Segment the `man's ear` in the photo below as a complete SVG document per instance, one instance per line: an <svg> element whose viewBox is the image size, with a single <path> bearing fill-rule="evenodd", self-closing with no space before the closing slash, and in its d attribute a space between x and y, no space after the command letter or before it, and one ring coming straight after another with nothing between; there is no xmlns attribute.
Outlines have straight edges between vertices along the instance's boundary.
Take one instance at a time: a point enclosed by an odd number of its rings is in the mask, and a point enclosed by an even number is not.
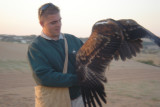
<svg viewBox="0 0 160 107"><path fill-rule="evenodd" d="M43 27L44 26L44 22L43 21L39 21L40 25Z"/></svg>

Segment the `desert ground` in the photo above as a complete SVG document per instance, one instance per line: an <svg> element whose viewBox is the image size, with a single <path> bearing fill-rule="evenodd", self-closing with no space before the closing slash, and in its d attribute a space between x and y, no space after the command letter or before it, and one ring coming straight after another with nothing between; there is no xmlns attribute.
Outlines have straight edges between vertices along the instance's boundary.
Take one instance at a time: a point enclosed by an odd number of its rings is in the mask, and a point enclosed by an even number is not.
<svg viewBox="0 0 160 107"><path fill-rule="evenodd" d="M108 69L106 69L106 75L108 80L108 84L105 84L107 96L107 104L103 106L106 107L160 107L160 67L156 66L149 65L138 62L134 60L128 60L124 62L120 61L113 61ZM32 77L32 73L29 66L27 62L26 56L28 45L29 44L25 44L6 42L0 42L0 107L34 107L34 89L35 83ZM155 58L159 60L159 57ZM148 56L144 58L145 60Z"/></svg>

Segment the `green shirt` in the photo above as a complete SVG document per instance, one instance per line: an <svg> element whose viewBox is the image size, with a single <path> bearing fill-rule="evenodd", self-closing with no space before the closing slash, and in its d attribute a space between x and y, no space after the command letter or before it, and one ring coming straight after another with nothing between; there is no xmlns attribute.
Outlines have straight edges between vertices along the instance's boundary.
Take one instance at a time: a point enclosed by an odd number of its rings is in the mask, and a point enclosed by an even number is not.
<svg viewBox="0 0 160 107"><path fill-rule="evenodd" d="M27 54L29 62L33 72L33 76L38 86L39 85L40 85L52 87L69 87L69 90L71 99L77 98L81 93L80 91L80 87L78 85L78 81L76 73L76 69L75 62L76 64L75 56L76 58L76 53L82 45L83 44L81 40L72 35L68 34L65 34L68 44L68 67L67 74L63 74L63 68L64 64L65 56L64 39L60 39L56 41L54 40L49 40L42 38L44 37L39 36L29 45L28 50L28 54Z"/></svg>

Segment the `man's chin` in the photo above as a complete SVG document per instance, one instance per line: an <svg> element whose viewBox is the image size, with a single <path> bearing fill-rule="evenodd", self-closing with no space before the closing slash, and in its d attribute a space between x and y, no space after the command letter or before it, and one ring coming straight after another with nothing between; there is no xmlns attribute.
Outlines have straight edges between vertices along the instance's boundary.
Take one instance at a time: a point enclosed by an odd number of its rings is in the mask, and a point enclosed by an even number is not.
<svg viewBox="0 0 160 107"><path fill-rule="evenodd" d="M56 36L60 36L60 33L57 33Z"/></svg>
<svg viewBox="0 0 160 107"><path fill-rule="evenodd" d="M56 35L60 35L61 32L59 31L53 33Z"/></svg>

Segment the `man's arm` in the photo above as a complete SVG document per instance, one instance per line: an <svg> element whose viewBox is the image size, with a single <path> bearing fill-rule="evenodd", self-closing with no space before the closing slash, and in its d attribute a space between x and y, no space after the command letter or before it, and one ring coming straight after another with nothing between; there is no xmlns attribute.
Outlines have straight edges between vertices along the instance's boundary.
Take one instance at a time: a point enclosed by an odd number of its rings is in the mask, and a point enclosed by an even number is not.
<svg viewBox="0 0 160 107"><path fill-rule="evenodd" d="M33 44L29 46L27 55L28 59L29 62L33 72L36 77L36 78L34 77L38 82L40 85L54 87L70 87L76 84L77 82L77 76L73 74L64 74L61 72L56 72L54 68L52 68L52 67L49 63L47 59L38 49L37 47L36 49L36 45L33 45Z"/></svg>

